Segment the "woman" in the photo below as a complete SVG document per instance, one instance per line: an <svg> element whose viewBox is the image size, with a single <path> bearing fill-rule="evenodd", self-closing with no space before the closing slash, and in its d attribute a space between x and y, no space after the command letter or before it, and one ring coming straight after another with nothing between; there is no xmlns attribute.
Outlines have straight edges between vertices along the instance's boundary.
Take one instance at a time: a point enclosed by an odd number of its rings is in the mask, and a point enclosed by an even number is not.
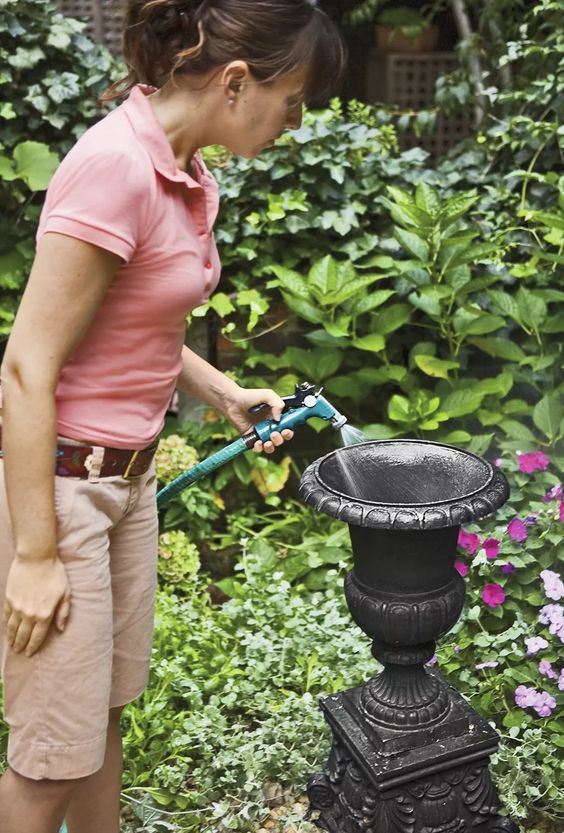
<svg viewBox="0 0 564 833"><path fill-rule="evenodd" d="M0 780L0 830L4 833L56 833L66 816L69 833L118 833L122 758L119 719L122 708L145 689L149 667L156 574L157 526L153 453L174 386L218 408L241 433L250 428L249 408L264 401L278 419L284 403L272 390L245 390L183 346L186 314L209 297L219 279L219 262L212 231L218 207L217 186L200 159L199 148L217 143L242 156L255 157L285 130L300 126L302 103L329 96L344 69L342 40L331 22L312 0L129 0L123 45L130 74L106 95L107 100L129 93L127 100L82 137L61 164L49 189L38 229L36 257L2 365L4 474L0 502L0 598L5 598L2 628L5 719L9 726L9 767ZM275 432L254 450L271 452L293 433Z"/></svg>

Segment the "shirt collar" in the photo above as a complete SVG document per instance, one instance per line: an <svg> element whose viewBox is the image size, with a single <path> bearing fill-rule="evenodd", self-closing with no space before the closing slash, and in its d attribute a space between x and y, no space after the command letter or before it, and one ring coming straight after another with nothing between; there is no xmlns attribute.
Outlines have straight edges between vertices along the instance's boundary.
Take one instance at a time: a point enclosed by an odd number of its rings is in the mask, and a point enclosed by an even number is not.
<svg viewBox="0 0 564 833"><path fill-rule="evenodd" d="M206 185L205 180L211 178L198 152L194 156L194 161L197 166L201 182L197 182L189 173L178 168L172 147L169 142L164 130L155 115L148 98L151 93L155 92L156 88L147 85L137 84L131 91L127 100L121 105L137 137L149 154L156 170L170 181L183 183L189 188L201 188Z"/></svg>

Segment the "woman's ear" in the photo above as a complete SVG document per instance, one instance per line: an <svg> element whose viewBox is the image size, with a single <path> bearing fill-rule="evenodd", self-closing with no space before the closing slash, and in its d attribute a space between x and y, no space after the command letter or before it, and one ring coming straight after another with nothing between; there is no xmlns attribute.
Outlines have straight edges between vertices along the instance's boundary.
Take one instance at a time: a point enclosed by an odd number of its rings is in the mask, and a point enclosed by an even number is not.
<svg viewBox="0 0 564 833"><path fill-rule="evenodd" d="M244 86L249 80L251 76L250 70L247 63L243 61L233 61L226 66L222 72L221 83L225 91L226 96L230 102L234 102L241 92Z"/></svg>

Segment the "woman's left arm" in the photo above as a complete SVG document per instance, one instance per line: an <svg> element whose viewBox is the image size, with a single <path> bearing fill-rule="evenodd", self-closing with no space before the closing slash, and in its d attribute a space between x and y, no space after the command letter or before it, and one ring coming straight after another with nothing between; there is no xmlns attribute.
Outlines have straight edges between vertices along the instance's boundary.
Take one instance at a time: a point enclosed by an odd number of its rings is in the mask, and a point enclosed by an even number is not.
<svg viewBox="0 0 564 833"><path fill-rule="evenodd" d="M285 403L272 389L246 389L242 387L184 345L182 355L183 367L177 381L177 389L188 394L220 411L243 434L252 427L253 421L249 413L250 408L264 402L270 407L272 418L279 420ZM286 440L292 439L294 433L286 428L283 432L273 432L269 441L265 443L258 441L253 448L253 451L271 453Z"/></svg>

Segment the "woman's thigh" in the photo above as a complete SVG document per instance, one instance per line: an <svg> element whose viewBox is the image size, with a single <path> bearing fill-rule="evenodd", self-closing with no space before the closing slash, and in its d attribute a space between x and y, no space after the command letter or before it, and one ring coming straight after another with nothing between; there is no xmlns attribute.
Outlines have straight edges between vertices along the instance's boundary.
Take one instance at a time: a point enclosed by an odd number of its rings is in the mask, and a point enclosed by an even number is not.
<svg viewBox="0 0 564 833"><path fill-rule="evenodd" d="M114 657L114 634L110 534L127 514L131 498L131 483L120 478L110 478L91 483L84 480L56 477L56 502L59 556L65 566L71 590L71 610L64 632L60 633L52 626L44 645L32 658L17 654L6 645L2 623L0 629L3 656L2 673L4 684L4 717L9 726L8 762L15 771L29 778L54 780L85 777L101 767L104 759L109 710L111 706L112 672ZM0 497L0 592L4 598L6 578L14 553L2 478Z"/></svg>

